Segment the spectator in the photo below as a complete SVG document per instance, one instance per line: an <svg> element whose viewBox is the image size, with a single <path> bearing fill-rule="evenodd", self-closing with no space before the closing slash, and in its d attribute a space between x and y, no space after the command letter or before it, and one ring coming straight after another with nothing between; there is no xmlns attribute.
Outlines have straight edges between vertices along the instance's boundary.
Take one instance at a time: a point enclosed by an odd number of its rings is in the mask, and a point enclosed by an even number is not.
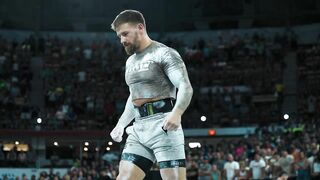
<svg viewBox="0 0 320 180"><path fill-rule="evenodd" d="M258 153L256 155L255 153L254 160L251 161L249 166L251 171L252 177L252 179L263 179L265 175L265 170L266 164L265 162Z"/></svg>
<svg viewBox="0 0 320 180"><path fill-rule="evenodd" d="M227 159L228 160L225 164L224 167L224 171L223 176L228 180L232 180L236 177L238 176L240 167L239 168L239 163L236 161L234 161L233 156L232 154L228 154Z"/></svg>
<svg viewBox="0 0 320 180"><path fill-rule="evenodd" d="M226 163L226 160L222 158L222 153L218 152L217 152L213 154L215 155L214 156L213 159L211 163L214 164L216 164L219 171L222 172L223 172L225 163Z"/></svg>
<svg viewBox="0 0 320 180"><path fill-rule="evenodd" d="M187 168L187 179L190 180L198 180L199 171L198 167L198 163L192 160L188 163Z"/></svg>
<svg viewBox="0 0 320 180"><path fill-rule="evenodd" d="M284 172L289 175L291 175L291 167L293 163L293 157L290 155L287 154L289 153L285 150L283 150L282 153L282 155L279 160L279 164L283 172Z"/></svg>
<svg viewBox="0 0 320 180"><path fill-rule="evenodd" d="M309 175L310 170L309 167L309 163L306 157L305 156L304 152L300 152L297 160L294 165L295 169L297 172L297 179L302 180L309 180L310 178L310 173Z"/></svg>
<svg viewBox="0 0 320 180"><path fill-rule="evenodd" d="M210 165L209 160L207 156L204 156L202 160L202 163L200 163L199 170L199 178L197 179L202 180L210 180L211 172L211 168L212 170L211 163Z"/></svg>
<svg viewBox="0 0 320 180"><path fill-rule="evenodd" d="M217 167L218 166L214 164L212 165L211 176L211 180L221 180L221 174Z"/></svg>
<svg viewBox="0 0 320 180"><path fill-rule="evenodd" d="M248 170L249 168L246 167L245 162L240 162L239 165L240 166L238 179L240 180L244 180L249 179L249 175Z"/></svg>

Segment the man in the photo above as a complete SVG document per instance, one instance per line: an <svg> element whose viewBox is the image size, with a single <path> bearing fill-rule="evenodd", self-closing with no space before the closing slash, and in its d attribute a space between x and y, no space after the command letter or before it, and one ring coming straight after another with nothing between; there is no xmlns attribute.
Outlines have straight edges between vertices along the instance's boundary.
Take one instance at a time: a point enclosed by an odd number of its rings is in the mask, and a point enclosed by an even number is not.
<svg viewBox="0 0 320 180"><path fill-rule="evenodd" d="M265 162L258 153L256 155L255 153L254 160L250 161L249 168L250 166L252 177L252 179L263 179L264 177L266 164Z"/></svg>
<svg viewBox="0 0 320 180"><path fill-rule="evenodd" d="M288 151L284 150L282 152L282 157L280 157L279 162L279 163L281 170L290 176L292 172L291 171L292 165L294 161L294 160L293 156L288 154Z"/></svg>
<svg viewBox="0 0 320 180"><path fill-rule="evenodd" d="M181 116L187 108L191 100L193 90L189 80L185 65L178 52L158 42L151 40L147 34L145 20L143 16L139 11L133 10L125 10L116 17L111 25L111 27L116 33L125 49L126 53L131 56L127 60L126 64L125 79L130 92L124 111L115 127L110 134L113 140L117 142L121 142L125 127L135 118L134 124L126 129L128 136L122 155L119 167L119 174L117 179L143 179L155 161L159 162L161 178L170 180L181 179L186 179L185 157L184 144L184 136L181 125ZM173 105L172 99L176 99L175 105ZM178 88L178 92L176 95L176 88Z"/></svg>
<svg viewBox="0 0 320 180"><path fill-rule="evenodd" d="M198 180L198 174L199 176L198 168L198 164L197 162L193 160L189 160L187 163L187 179L190 180Z"/></svg>
<svg viewBox="0 0 320 180"><path fill-rule="evenodd" d="M211 171L212 167L210 163L209 162L209 158L206 156L204 156L202 160L202 163L200 165L199 172L199 176L198 180L210 180L211 178Z"/></svg>
<svg viewBox="0 0 320 180"><path fill-rule="evenodd" d="M240 166L239 168L239 164L236 160L235 162L232 154L228 154L227 159L228 161L225 163L224 168L224 175L225 179L230 180L236 179L237 175L238 177Z"/></svg>
<svg viewBox="0 0 320 180"><path fill-rule="evenodd" d="M216 164L219 171L222 172L223 172L224 166L226 162L226 160L221 156L223 156L225 155L221 152L218 152L214 153L214 160L213 158L212 162L209 163L214 164Z"/></svg>

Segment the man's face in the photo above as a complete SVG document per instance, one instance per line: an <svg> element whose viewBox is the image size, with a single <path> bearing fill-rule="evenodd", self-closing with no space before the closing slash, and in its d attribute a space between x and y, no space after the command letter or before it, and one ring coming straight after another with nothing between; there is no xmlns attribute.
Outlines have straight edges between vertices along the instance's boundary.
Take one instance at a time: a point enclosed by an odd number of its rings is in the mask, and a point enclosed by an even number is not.
<svg viewBox="0 0 320 180"><path fill-rule="evenodd" d="M283 157L286 157L288 155L287 151L283 151L282 153Z"/></svg>
<svg viewBox="0 0 320 180"><path fill-rule="evenodd" d="M140 41L141 27L139 24L135 24L125 23L120 25L116 28L116 29L117 36L119 37L121 43L124 47L127 54L130 55L134 54L135 52L139 50L140 46Z"/></svg>
<svg viewBox="0 0 320 180"><path fill-rule="evenodd" d="M260 155L256 154L254 157L255 161L259 161L260 159Z"/></svg>
<svg viewBox="0 0 320 180"><path fill-rule="evenodd" d="M233 160L233 156L232 155L228 155L227 160L230 162L234 161Z"/></svg>

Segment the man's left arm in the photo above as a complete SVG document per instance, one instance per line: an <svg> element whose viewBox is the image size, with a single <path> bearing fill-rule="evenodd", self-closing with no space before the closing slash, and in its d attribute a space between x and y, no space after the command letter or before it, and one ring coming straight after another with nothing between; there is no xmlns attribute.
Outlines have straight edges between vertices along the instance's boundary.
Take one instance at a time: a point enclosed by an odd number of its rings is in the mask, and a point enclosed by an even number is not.
<svg viewBox="0 0 320 180"><path fill-rule="evenodd" d="M185 64L183 62L180 56L177 52L174 51L169 54L172 55L166 58L172 58L168 64L172 66L167 69L166 74L171 82L178 90L176 101L175 105L171 113L168 115L164 124L164 129L169 130L177 130L181 123L181 117L189 105L193 94L193 89L190 82Z"/></svg>
<svg viewBox="0 0 320 180"><path fill-rule="evenodd" d="M172 111L181 115L183 114L189 105L193 94L193 89L189 80L188 74L186 69L185 64L178 69L176 69L172 71L168 74L168 76L173 85L178 88L178 90L176 102L174 107Z"/></svg>

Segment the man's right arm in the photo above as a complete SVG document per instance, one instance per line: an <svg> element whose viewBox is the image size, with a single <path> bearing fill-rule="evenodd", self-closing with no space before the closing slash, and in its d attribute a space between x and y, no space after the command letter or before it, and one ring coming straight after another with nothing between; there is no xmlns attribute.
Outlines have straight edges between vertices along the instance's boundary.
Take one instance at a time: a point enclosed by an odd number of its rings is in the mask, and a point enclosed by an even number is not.
<svg viewBox="0 0 320 180"><path fill-rule="evenodd" d="M120 117L116 126L120 126L125 127L134 119L135 115L134 105L133 105L132 101L131 94L130 94L127 100L124 111Z"/></svg>
<svg viewBox="0 0 320 180"><path fill-rule="evenodd" d="M131 93L127 100L124 111L120 117L116 126L111 132L110 135L114 141L119 142L123 141L122 140L122 136L124 132L124 128L133 120L135 116L135 112L134 107L132 102Z"/></svg>

